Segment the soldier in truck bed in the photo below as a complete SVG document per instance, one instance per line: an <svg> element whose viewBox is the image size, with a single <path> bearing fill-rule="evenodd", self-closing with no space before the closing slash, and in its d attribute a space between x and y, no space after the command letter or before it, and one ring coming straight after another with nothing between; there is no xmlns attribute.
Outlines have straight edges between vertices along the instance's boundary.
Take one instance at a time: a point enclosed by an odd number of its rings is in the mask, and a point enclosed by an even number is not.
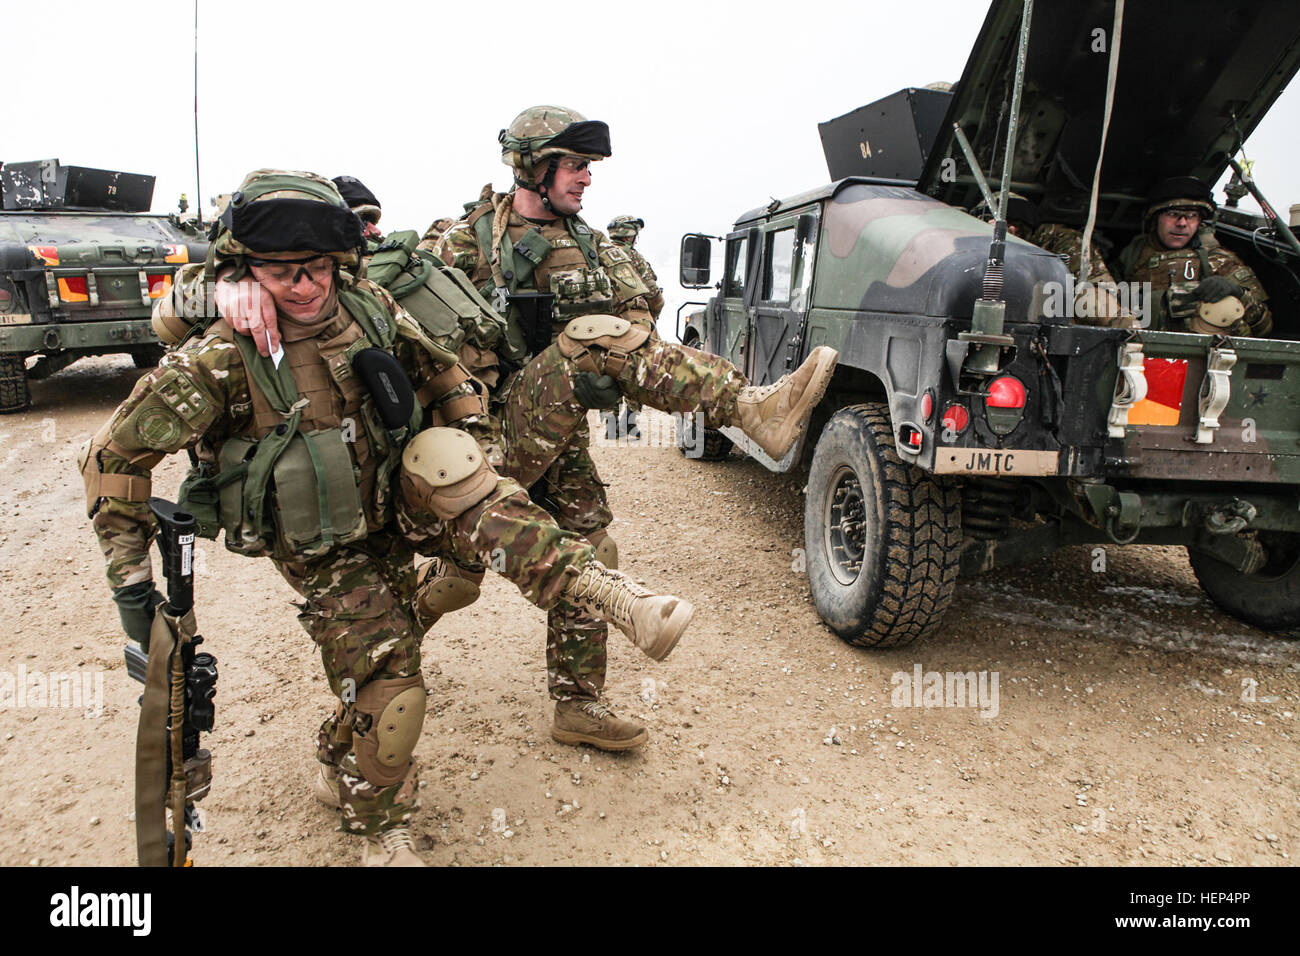
<svg viewBox="0 0 1300 956"><path fill-rule="evenodd" d="M1254 272L1238 256L1220 245L1208 223L1216 209L1210 188L1198 178L1187 176L1167 178L1153 189L1144 218L1144 229L1119 256L1120 276L1128 282L1151 282L1152 300L1149 304L1152 329L1228 335L1266 337L1272 329L1272 316L1266 304L1267 295Z"/></svg>

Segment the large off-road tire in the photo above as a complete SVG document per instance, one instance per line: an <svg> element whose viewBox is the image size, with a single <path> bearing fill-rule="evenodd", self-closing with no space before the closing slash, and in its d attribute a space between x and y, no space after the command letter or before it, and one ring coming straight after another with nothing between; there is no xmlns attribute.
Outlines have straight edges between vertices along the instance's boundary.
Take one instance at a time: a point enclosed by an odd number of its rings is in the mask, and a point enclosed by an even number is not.
<svg viewBox="0 0 1300 956"><path fill-rule="evenodd" d="M949 481L939 480L903 462L897 453L886 404L869 403L842 408L831 418L819 437L809 473L805 511L805 543L807 567L813 599L822 618L844 641L857 646L892 647L906 644L934 632L951 602L959 572L962 533L959 489Z"/></svg>
<svg viewBox="0 0 1300 956"><path fill-rule="evenodd" d="M139 369L148 369L156 367L166 351L165 347L161 345L144 345L132 350L131 355L135 367Z"/></svg>
<svg viewBox="0 0 1300 956"><path fill-rule="evenodd" d="M1255 574L1246 574L1210 556L1188 548L1189 560L1200 585L1213 602L1229 614L1278 637L1300 638L1300 534L1280 532L1260 532L1260 542L1265 548L1268 563Z"/></svg>
<svg viewBox="0 0 1300 956"><path fill-rule="evenodd" d="M28 408L30 404L30 395L24 358L20 355L3 353L0 357L0 414L20 412Z"/></svg>

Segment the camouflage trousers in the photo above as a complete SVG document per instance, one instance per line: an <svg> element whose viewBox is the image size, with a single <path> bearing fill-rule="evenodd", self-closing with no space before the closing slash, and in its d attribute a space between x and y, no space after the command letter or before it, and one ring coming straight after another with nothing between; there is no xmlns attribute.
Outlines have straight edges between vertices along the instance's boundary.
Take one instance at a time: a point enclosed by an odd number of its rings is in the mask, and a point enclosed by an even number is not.
<svg viewBox="0 0 1300 956"><path fill-rule="evenodd" d="M401 497L398 502L396 524L409 548L422 555L446 557L465 569L491 569L511 581L530 602L546 610L556 604L573 576L593 557L592 545L557 523L547 511L533 502L517 481L499 477L495 490L485 499L449 522ZM457 424L481 440L482 429Z"/></svg>
<svg viewBox="0 0 1300 956"><path fill-rule="evenodd" d="M304 600L299 606L299 621L318 646L330 688L340 701L337 711L322 724L318 737L318 758L339 769L342 830L366 835L405 825L418 805L418 770L414 760L402 782L379 788L361 776L352 747L353 705L361 688L373 680L419 675L421 666L420 643L425 629L414 612L415 573L412 553L396 534L380 533L312 560L300 562L275 562L277 569Z"/></svg>
<svg viewBox="0 0 1300 956"><path fill-rule="evenodd" d="M493 493L452 521L444 521L401 500L394 527L307 562L277 562L277 568L303 598L298 619L319 647L330 688L340 700L335 713L325 720L318 735L318 759L339 769L342 828L351 833L370 834L406 824L417 805L418 775L414 760L405 778L397 784L379 788L361 776L352 747L354 704L361 689L371 680L412 676L420 674L420 642L434 620L421 618L416 601L415 552L444 555L467 566L484 561L515 583L529 600L544 608L554 606L575 573L592 558L592 547L580 537L566 532L513 481L500 478Z"/></svg>
<svg viewBox="0 0 1300 956"><path fill-rule="evenodd" d="M534 500L548 509L560 526L584 535L608 525L612 518L601 479L589 454L588 410L577 401L572 390L577 369L553 343L510 381L500 399L505 402L502 414L505 462L500 471L530 488ZM664 411L681 413L702 412L713 426L735 424L738 394L749 382L727 359L661 340L655 334L632 354L617 378L625 399ZM547 659L549 692L555 700L598 697L605 681L607 628L580 607L561 601L548 612Z"/></svg>

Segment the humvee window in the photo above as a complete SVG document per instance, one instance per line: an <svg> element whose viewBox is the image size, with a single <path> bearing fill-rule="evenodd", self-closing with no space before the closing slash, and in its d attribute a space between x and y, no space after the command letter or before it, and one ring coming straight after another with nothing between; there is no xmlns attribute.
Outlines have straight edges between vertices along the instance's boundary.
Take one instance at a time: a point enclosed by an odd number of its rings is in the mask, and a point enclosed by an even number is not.
<svg viewBox="0 0 1300 956"><path fill-rule="evenodd" d="M787 228L769 234L767 241L767 254L765 258L764 281L764 294L762 298L766 301L788 302L790 298L791 282L795 244L795 233L793 228Z"/></svg>
<svg viewBox="0 0 1300 956"><path fill-rule="evenodd" d="M746 249L747 243L746 236L728 240L726 256L726 281L723 295L727 297L743 297L746 276L747 253Z"/></svg>

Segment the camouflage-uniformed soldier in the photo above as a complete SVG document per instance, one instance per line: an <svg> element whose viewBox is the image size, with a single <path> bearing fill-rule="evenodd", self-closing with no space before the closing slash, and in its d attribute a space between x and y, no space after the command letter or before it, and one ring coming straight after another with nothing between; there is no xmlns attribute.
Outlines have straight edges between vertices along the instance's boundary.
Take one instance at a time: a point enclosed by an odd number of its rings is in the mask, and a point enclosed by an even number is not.
<svg viewBox="0 0 1300 956"><path fill-rule="evenodd" d="M638 217L626 216L614 217L607 226L609 238L627 251L647 290L646 303L653 317L657 322L664 305L664 296L656 275L648 260L635 247L640 230L644 228L644 220Z"/></svg>
<svg viewBox="0 0 1300 956"><path fill-rule="evenodd" d="M503 161L514 170L514 189L485 198L430 245L445 262L464 271L508 318L507 334L495 352L507 372L493 396L501 405L506 444L505 473L517 478L566 528L581 533L598 546L598 556L612 565L618 553L606 530L611 518L602 482L589 455L588 408L612 408L623 398L677 414L701 411L713 427L737 425L773 458L781 459L794 444L830 380L838 353L819 347L796 372L767 387L750 388L743 374L726 359L659 340L646 300L647 289L627 251L587 225L578 215L590 176L589 165L610 155L608 127L562 107L540 106L524 110L500 136ZM600 699L605 677L604 627L580 609L562 601L549 612L547 650L549 689L557 703L552 735L559 741L619 750L639 745L649 736L641 725L617 717Z"/></svg>
<svg viewBox="0 0 1300 956"><path fill-rule="evenodd" d="M617 216L607 225L609 238L627 251L647 290L646 303L656 324L666 301L654 271L647 259L634 248L641 229L646 225L642 218L630 216ZM639 404L624 399L617 413L606 413L606 438L612 440L624 437L635 440L640 437L636 422L637 413L641 410Z"/></svg>
<svg viewBox="0 0 1300 956"><path fill-rule="evenodd" d="M1151 283L1151 328L1211 334L1267 336L1272 328L1272 316L1266 304L1267 295L1254 272L1238 256L1220 245L1208 223L1217 209L1209 186L1194 176L1168 178L1152 190L1144 221L1144 231L1120 254L1119 267L1125 281Z"/></svg>
<svg viewBox="0 0 1300 956"><path fill-rule="evenodd" d="M329 181L309 173L258 170L246 177L213 244L215 272L237 281L246 271L273 301L284 348L279 361L259 356L250 339L219 320L165 357L82 449L81 465L91 518L108 562L108 578L128 636L145 644L157 596L147 547L153 523L147 508L151 469L167 454L192 448L201 464L182 490L181 504L238 554L267 557L303 599L299 621L317 644L339 708L320 730L318 756L326 768L317 784L333 783L326 800L341 809L343 830L367 837L363 861L371 865L420 865L407 824L417 803L418 774L413 755L426 707L419 643L433 616L417 598L412 536L465 564L483 562L495 551L501 571L541 608L565 600L615 624L652 658L666 657L691 617L690 603L651 594L594 561L590 544L564 531L511 480L498 476L470 434L446 426L417 430L426 413L438 422L449 382L459 381L457 360L381 288L341 270L357 265L362 226ZM160 301L154 326L173 341L187 330L181 299L195 288L181 279L175 296Z"/></svg>

